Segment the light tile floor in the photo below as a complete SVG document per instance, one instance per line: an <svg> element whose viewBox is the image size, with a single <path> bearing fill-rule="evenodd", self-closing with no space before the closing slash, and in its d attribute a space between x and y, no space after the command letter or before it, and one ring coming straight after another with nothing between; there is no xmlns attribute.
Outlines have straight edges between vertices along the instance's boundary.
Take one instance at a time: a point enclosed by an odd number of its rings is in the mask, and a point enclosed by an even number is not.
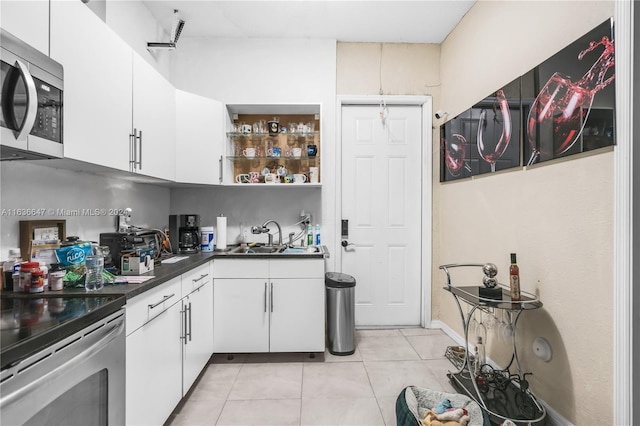
<svg viewBox="0 0 640 426"><path fill-rule="evenodd" d="M409 384L449 392L455 392L445 374L453 367L444 355L447 346L455 345L454 341L441 331L417 328L408 329L360 330L356 332L356 352L350 356L334 356L326 352L323 357L309 358L309 354L239 354L229 361L225 355L215 355L195 387L166 423L171 426L220 425L395 425L395 401L401 390Z"/></svg>

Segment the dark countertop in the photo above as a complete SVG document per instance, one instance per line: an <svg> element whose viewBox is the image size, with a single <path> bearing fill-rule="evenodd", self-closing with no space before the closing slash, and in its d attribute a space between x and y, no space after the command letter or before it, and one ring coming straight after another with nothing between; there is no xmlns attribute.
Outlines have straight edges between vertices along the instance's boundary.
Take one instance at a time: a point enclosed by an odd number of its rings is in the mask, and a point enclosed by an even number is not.
<svg viewBox="0 0 640 426"><path fill-rule="evenodd" d="M1 349L0 358L3 369L75 333L122 308L127 300L210 261L214 257L212 253L190 255L185 259L173 264L162 264L157 266L149 274L155 277L142 284L124 284L108 285L99 291L87 292L82 288L66 288L61 291L50 291L36 294L4 292L0 295L1 317L0 343Z"/></svg>
<svg viewBox="0 0 640 426"><path fill-rule="evenodd" d="M87 293L84 288L66 288L61 291L49 291L37 294L19 293L4 291L0 294L1 308L1 350L0 354L2 369L88 326L92 323L109 315L122 308L128 300L210 261L219 258L239 258L246 259L267 258L296 259L323 258L329 256L326 247L322 246L318 252L258 254L233 253L234 246L224 251L186 255L186 259L171 264L163 263L155 266L153 271L146 274L155 277L145 282L138 284L120 284L106 285L103 289Z"/></svg>
<svg viewBox="0 0 640 426"><path fill-rule="evenodd" d="M101 290L94 292L98 294L123 294L128 299L132 298L185 273L201 265L206 263L214 258L214 253L199 253L188 255L177 255L188 257L185 259L172 264L162 263L155 266L153 271L141 275L144 276L149 275L155 277L145 282L140 284L121 284L107 285ZM64 292L76 292L83 293L85 292L83 288L65 289Z"/></svg>
<svg viewBox="0 0 640 426"><path fill-rule="evenodd" d="M4 293L0 299L0 320L1 324L0 337L1 352L0 356L2 369L14 364L27 357L85 328L93 323L106 317L121 309L124 305L126 300L123 295L78 294L65 294L51 292L43 293L39 296L23 293L16 293L9 296Z"/></svg>

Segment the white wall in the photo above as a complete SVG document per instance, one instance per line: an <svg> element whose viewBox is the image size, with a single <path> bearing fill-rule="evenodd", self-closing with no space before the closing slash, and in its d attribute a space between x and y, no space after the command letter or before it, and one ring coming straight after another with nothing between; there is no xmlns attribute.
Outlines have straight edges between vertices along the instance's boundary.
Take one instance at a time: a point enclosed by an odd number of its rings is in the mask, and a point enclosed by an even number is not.
<svg viewBox="0 0 640 426"><path fill-rule="evenodd" d="M268 219L275 219L282 228L282 240L286 243L290 232L299 233L302 229L299 225L295 225L300 219L300 212L304 210L311 213L313 225L323 223L322 217L321 188L294 188L287 184L281 187L254 187L244 186L240 188L226 187L196 188L175 189L171 190L171 214L184 214L191 213L201 215L201 226L216 226L216 217L222 215L227 216L227 242L230 244L242 242L242 229L246 230L255 225L261 225ZM266 235L249 235L248 242L266 242ZM322 244L326 244L325 239L328 230L321 229L322 237ZM277 230L273 226L272 234ZM276 236L273 241L278 241Z"/></svg>
<svg viewBox="0 0 640 426"><path fill-rule="evenodd" d="M116 221L114 216L109 215L109 210L129 207L133 209L132 224L140 227L162 228L168 225L170 189L153 185L136 183L120 179L101 176L88 173L59 169L41 165L42 161L5 161L0 164L1 189L0 202L0 259L7 259L9 248L19 247L19 220L65 219L67 235L75 235L85 240L98 241L100 232L114 232ZM96 216L80 215L51 215L48 209L105 209L107 213ZM27 216L20 213L20 209L44 209L45 215Z"/></svg>
<svg viewBox="0 0 640 426"><path fill-rule="evenodd" d="M150 52L147 49L147 42L165 42L169 40L169 36L163 29L143 3L139 1L128 1L108 0L106 4L106 23L127 43L140 55L157 69L166 79L170 79L170 60L172 52L164 50ZM173 15L166 17L171 22Z"/></svg>
<svg viewBox="0 0 640 426"><path fill-rule="evenodd" d="M171 80L177 88L221 101L226 104L320 104L322 165L322 188L207 188L173 189L171 193L171 210L175 213L190 213L184 211L185 204L204 212L204 220L223 213L229 217L230 226L239 226L241 221L251 225L260 224L269 218L282 219L282 225L296 223L301 209L311 210L321 225L324 244L334 253L338 248L333 234L338 220L335 216L335 145L336 41L332 40L196 39L184 37L171 57ZM328 260L327 269L333 269L334 256Z"/></svg>

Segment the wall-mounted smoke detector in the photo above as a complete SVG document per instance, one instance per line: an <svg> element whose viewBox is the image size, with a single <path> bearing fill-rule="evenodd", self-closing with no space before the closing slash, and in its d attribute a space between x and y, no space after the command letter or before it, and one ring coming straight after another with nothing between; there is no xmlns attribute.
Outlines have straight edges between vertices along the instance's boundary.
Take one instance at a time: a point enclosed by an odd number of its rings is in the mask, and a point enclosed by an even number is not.
<svg viewBox="0 0 640 426"><path fill-rule="evenodd" d="M174 13L172 28L169 42L147 42L147 49L151 51L154 50L175 50L177 43L182 31L185 24L185 21L179 18L178 11L176 8L173 13Z"/></svg>

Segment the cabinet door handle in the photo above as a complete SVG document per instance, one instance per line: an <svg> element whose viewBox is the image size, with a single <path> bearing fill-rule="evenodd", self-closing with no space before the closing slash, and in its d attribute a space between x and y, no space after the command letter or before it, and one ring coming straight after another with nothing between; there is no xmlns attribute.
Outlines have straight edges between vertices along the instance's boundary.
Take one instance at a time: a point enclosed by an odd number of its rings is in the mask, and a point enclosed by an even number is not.
<svg viewBox="0 0 640 426"><path fill-rule="evenodd" d="M264 285L264 311L266 314L267 310L267 282L265 282Z"/></svg>
<svg viewBox="0 0 640 426"><path fill-rule="evenodd" d="M273 299L274 285L275 284L271 283L270 301L270 310L272 314L273 312Z"/></svg>
<svg viewBox="0 0 640 426"><path fill-rule="evenodd" d="M133 172L135 168L135 134L129 134L129 157L130 171Z"/></svg>
<svg viewBox="0 0 640 426"><path fill-rule="evenodd" d="M194 283L199 281L208 276L210 274L207 274L209 273L201 275L199 278L195 279L193 279L193 281Z"/></svg>
<svg viewBox="0 0 640 426"><path fill-rule="evenodd" d="M184 345L188 344L187 343L186 339L187 333L187 329L186 331L187 326L186 321L186 307L184 307L184 308L180 310L181 320L181 334L180 339L184 341Z"/></svg>
<svg viewBox="0 0 640 426"><path fill-rule="evenodd" d="M170 295L165 295L162 300L154 304L149 304L148 307L149 309L153 309L159 305L163 303L167 300L175 296L175 293Z"/></svg>
<svg viewBox="0 0 640 426"><path fill-rule="evenodd" d="M139 153L138 151L139 156L138 158L137 165L138 165L140 170L142 170L142 131L139 131L139 133L137 137L139 142Z"/></svg>
<svg viewBox="0 0 640 426"><path fill-rule="evenodd" d="M219 183L222 184L223 180L223 156L221 155L219 159Z"/></svg>
<svg viewBox="0 0 640 426"><path fill-rule="evenodd" d="M138 133L136 128L134 128L133 137L133 169L135 170L137 169L138 161L138 146L137 141L138 137Z"/></svg>
<svg viewBox="0 0 640 426"><path fill-rule="evenodd" d="M192 338L192 317L191 312L192 314L192 309L191 302L189 302L189 304L187 308L186 308L188 312L188 336L190 342ZM185 342L186 344L186 339Z"/></svg>

